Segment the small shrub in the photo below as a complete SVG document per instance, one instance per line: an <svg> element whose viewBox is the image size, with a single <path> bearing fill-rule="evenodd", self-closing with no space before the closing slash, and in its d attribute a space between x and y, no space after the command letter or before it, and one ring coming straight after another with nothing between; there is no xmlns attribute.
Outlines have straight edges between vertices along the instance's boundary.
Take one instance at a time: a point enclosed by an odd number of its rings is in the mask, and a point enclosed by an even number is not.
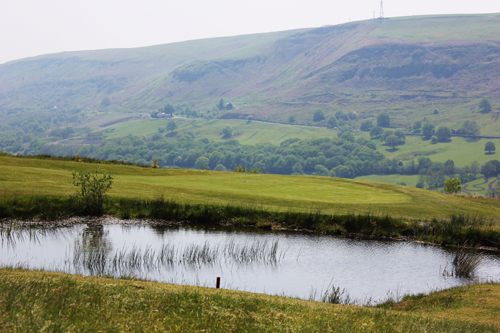
<svg viewBox="0 0 500 333"><path fill-rule="evenodd" d="M86 214L94 216L99 216L103 214L104 210L104 205L106 198L106 192L111 189L113 178L110 174L104 173L100 173L98 169L93 172L86 170L77 173L73 171L73 184L80 188L77 192L77 198Z"/></svg>

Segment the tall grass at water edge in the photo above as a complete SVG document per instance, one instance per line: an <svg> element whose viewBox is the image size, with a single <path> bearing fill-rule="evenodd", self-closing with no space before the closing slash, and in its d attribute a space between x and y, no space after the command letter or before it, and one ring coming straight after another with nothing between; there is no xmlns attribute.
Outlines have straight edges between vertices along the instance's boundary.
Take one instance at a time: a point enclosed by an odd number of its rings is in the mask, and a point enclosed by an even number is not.
<svg viewBox="0 0 500 333"><path fill-rule="evenodd" d="M406 237L446 245L468 244L472 246L484 246L500 248L500 232L481 218L464 215L452 215L449 219L425 221L409 220L367 213L331 215L312 210L308 212L282 211L271 211L255 206L199 204L183 204L161 198L147 200L120 198L109 198L105 205L104 213L124 219L136 218L175 222L185 222L204 225L217 224L273 229L280 228L304 230L339 235L354 234L366 237ZM5 219L2 223L2 236L8 228L5 221L12 219L27 220L35 218L48 221L52 221L75 216L86 216L87 212L81 202L74 196L64 197L35 196L19 198L0 199L0 219Z"/></svg>

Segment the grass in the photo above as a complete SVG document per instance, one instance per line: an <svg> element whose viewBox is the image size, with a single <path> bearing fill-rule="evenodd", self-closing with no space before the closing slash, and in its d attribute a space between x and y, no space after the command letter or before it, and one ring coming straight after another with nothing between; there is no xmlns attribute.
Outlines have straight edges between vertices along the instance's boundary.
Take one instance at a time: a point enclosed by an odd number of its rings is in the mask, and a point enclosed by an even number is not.
<svg viewBox="0 0 500 333"><path fill-rule="evenodd" d="M236 139L242 144L253 144L271 142L274 144L278 144L290 138L311 139L319 137L336 136L336 131L325 128L317 128L305 126L292 126L259 122L253 121L249 123L245 120L231 120L219 119L207 120L199 118L194 120L180 119L174 119L176 123L179 127L176 131L179 137L189 132L195 134L196 139L206 138L212 141L223 141L221 132L224 127L229 126L233 127L233 134L232 139ZM138 133L149 137L158 132L158 128L167 124L169 119L150 119L148 120L138 120L120 124L114 127L114 131L106 136L109 138L121 137L131 134L137 135Z"/></svg>
<svg viewBox="0 0 500 333"><path fill-rule="evenodd" d="M482 139L470 142L463 138L457 137L453 137L451 142L447 143L443 143L431 144L430 140L422 140L421 137L413 136L407 136L405 145L398 146L394 151L388 147L377 142L377 149L387 157L391 159L401 160L405 162L413 159L417 160L419 156L429 157L434 162L445 162L452 159L457 167L468 165L473 161L483 164L491 160L500 158L496 153L490 154L486 154L484 150L486 142L490 141L494 142L495 146L500 146L500 139Z"/></svg>
<svg viewBox="0 0 500 333"><path fill-rule="evenodd" d="M131 331L145 332L149 331L196 332L202 331L215 332L327 332L331 331L354 332L420 332L424 331L441 332L496 332L500 327L498 312L500 289L499 285L481 285L459 288L406 300L400 304L394 304L389 308L365 308L307 301L227 290L172 285L139 281L119 280L4 268L0 272L0 327L1 331Z"/></svg>
<svg viewBox="0 0 500 333"><path fill-rule="evenodd" d="M25 198L40 196L67 196L75 193L76 189L71 183L73 171L100 169L115 176L115 181L109 195L115 198L146 199L154 199L161 196L179 203L251 206L276 211L294 211L303 212L320 211L325 214L367 213L412 219L446 218L453 214L462 214L475 215L496 220L498 216L498 209L495 204L488 204L483 201L476 201L465 198L453 197L430 191L395 185L337 178L310 176L289 176L258 174L248 174L246 183L243 174L238 173L189 170L178 170L143 168L135 166L81 163L54 159L19 158L0 156L0 201L15 198Z"/></svg>

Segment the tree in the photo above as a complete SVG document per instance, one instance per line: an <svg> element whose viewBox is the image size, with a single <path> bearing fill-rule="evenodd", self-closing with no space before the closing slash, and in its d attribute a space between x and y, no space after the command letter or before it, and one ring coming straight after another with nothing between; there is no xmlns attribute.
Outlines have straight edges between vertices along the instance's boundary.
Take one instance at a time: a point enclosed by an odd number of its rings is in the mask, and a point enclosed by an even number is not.
<svg viewBox="0 0 500 333"><path fill-rule="evenodd" d="M333 128L338 126L338 122L336 117L334 116L332 116L332 118L331 116L327 122L327 127L329 128Z"/></svg>
<svg viewBox="0 0 500 333"><path fill-rule="evenodd" d="M449 194L451 194L460 193L462 189L460 179L456 178L450 178L445 181L444 186L444 191Z"/></svg>
<svg viewBox="0 0 500 333"><path fill-rule="evenodd" d="M225 103L223 99L221 98L218 105L218 110L221 111L225 109Z"/></svg>
<svg viewBox="0 0 500 333"><path fill-rule="evenodd" d="M387 112L383 112L379 114L377 118L377 125L381 127L390 127L390 117L388 113Z"/></svg>
<svg viewBox="0 0 500 333"><path fill-rule="evenodd" d="M431 139L431 144L437 144L439 142L437 137L436 136L432 136Z"/></svg>
<svg viewBox="0 0 500 333"><path fill-rule="evenodd" d="M376 138L380 136L384 131L381 127L377 126L376 126L372 128L370 132L370 137L372 138Z"/></svg>
<svg viewBox="0 0 500 333"><path fill-rule="evenodd" d="M203 157L203 156L196 159L195 163L194 167L197 169L203 170L208 167L209 163L209 159L207 157Z"/></svg>
<svg viewBox="0 0 500 333"><path fill-rule="evenodd" d="M303 175L304 173L302 166L298 161L292 168L292 173L293 171L292 175Z"/></svg>
<svg viewBox="0 0 500 333"><path fill-rule="evenodd" d="M497 166L496 168L495 164L490 161L486 163L481 167L481 173L486 177L490 177L498 175Z"/></svg>
<svg viewBox="0 0 500 333"><path fill-rule="evenodd" d="M345 132L341 134L340 138L347 141L354 143L355 142L355 138L353 133L349 131L345 131Z"/></svg>
<svg viewBox="0 0 500 333"><path fill-rule="evenodd" d="M100 104L101 107L106 107L110 105L111 103L111 101L109 97L107 96L103 98Z"/></svg>
<svg viewBox="0 0 500 333"><path fill-rule="evenodd" d="M415 132L419 132L422 127L422 122L420 121L415 121L412 127Z"/></svg>
<svg viewBox="0 0 500 333"><path fill-rule="evenodd" d="M483 98L479 104L479 112L482 113L490 113L492 110L491 104L487 98Z"/></svg>
<svg viewBox="0 0 500 333"><path fill-rule="evenodd" d="M171 104L167 104L163 109L163 112L167 114L171 114L172 115L175 110L173 106Z"/></svg>
<svg viewBox="0 0 500 333"><path fill-rule="evenodd" d="M321 109L317 109L314 114L313 117L313 122L319 122L325 119L325 117L323 111Z"/></svg>
<svg viewBox="0 0 500 333"><path fill-rule="evenodd" d="M496 150L495 144L492 142L490 141L485 144L485 149L483 150L488 151L488 154L490 154Z"/></svg>
<svg viewBox="0 0 500 333"><path fill-rule="evenodd" d="M174 130L178 128L178 127L175 122L174 120L170 120L167 124L166 126L166 130L171 132L172 134Z"/></svg>
<svg viewBox="0 0 500 333"><path fill-rule="evenodd" d="M400 140L396 135L389 135L385 140L386 144L394 149L398 144L399 144Z"/></svg>
<svg viewBox="0 0 500 333"><path fill-rule="evenodd" d="M323 176L330 176L330 172L325 166L321 165L316 165L315 168L315 172L313 173L314 175Z"/></svg>
<svg viewBox="0 0 500 333"><path fill-rule="evenodd" d="M104 211L104 205L107 198L106 192L112 188L113 178L110 174L102 173L98 169L93 172L86 170L78 172L73 172L73 185L79 187L76 196L83 209L85 214L96 216L101 216Z"/></svg>
<svg viewBox="0 0 500 333"><path fill-rule="evenodd" d="M434 135L435 131L435 127L434 125L430 123L427 123L423 125L422 129L422 133L425 138L430 138Z"/></svg>
<svg viewBox="0 0 500 333"><path fill-rule="evenodd" d="M467 120L465 121L464 121L461 127L457 132L458 134L473 135L479 135L480 133L480 128L478 124L474 121Z"/></svg>
<svg viewBox="0 0 500 333"><path fill-rule="evenodd" d="M439 142L449 142L451 138L452 134L451 130L448 127L444 126L440 126L437 130L435 134L438 139Z"/></svg>
<svg viewBox="0 0 500 333"><path fill-rule="evenodd" d="M373 128L373 124L371 120L366 120L361 123L360 128L363 131L369 131Z"/></svg>
<svg viewBox="0 0 500 333"><path fill-rule="evenodd" d="M228 103L225 108L228 110L233 110L234 108L233 104L232 103Z"/></svg>
<svg viewBox="0 0 500 333"><path fill-rule="evenodd" d="M225 127L224 127L222 131L223 137L224 138L228 138L232 136L233 129L231 128L233 127L227 126Z"/></svg>
<svg viewBox="0 0 500 333"><path fill-rule="evenodd" d="M290 123L294 123L296 121L295 116L291 115L290 115L288 119L289 124Z"/></svg>

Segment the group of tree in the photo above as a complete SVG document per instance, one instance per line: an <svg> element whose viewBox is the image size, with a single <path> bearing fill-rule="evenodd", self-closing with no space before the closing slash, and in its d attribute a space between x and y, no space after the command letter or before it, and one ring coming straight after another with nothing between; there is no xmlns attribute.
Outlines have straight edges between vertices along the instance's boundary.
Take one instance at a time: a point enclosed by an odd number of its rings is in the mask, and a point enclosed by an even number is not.
<svg viewBox="0 0 500 333"><path fill-rule="evenodd" d="M224 100L221 98L217 106L217 107L219 111L228 110L233 110L234 108L233 104L232 103L228 103L226 104Z"/></svg>

